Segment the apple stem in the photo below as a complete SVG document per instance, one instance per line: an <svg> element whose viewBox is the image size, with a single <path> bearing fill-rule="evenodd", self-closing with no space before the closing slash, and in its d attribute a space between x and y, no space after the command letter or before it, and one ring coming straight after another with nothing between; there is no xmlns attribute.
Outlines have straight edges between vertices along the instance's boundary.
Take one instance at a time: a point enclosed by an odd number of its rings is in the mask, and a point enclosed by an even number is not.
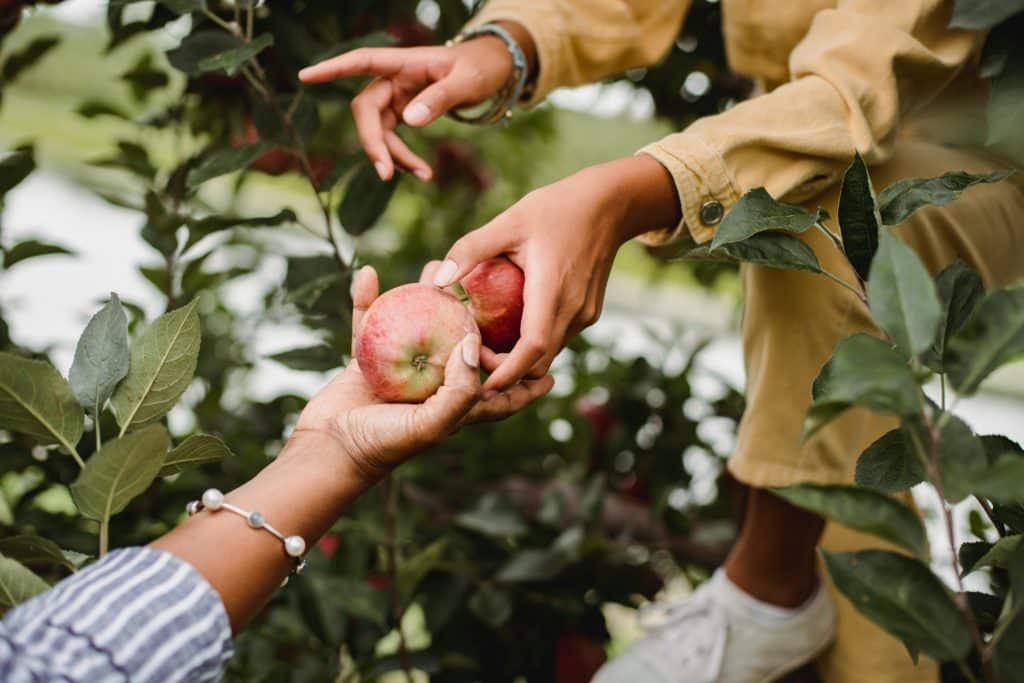
<svg viewBox="0 0 1024 683"><path fill-rule="evenodd" d="M412 361L412 365L415 370L421 372L426 369L429 365L429 356L424 354L420 354L413 357Z"/></svg>

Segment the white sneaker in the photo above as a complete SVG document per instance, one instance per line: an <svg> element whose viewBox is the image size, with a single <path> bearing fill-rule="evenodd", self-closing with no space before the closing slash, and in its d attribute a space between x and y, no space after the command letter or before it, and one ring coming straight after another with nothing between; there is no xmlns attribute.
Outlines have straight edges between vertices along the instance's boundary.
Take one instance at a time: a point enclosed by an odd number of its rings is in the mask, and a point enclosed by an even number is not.
<svg viewBox="0 0 1024 683"><path fill-rule="evenodd" d="M786 609L764 603L749 595L729 580L722 569L693 593L678 601L655 604L641 610L639 622L648 634L599 670L591 683L769 683L809 662L831 642L835 633L835 608L827 591L821 585L805 604L795 609Z"/></svg>

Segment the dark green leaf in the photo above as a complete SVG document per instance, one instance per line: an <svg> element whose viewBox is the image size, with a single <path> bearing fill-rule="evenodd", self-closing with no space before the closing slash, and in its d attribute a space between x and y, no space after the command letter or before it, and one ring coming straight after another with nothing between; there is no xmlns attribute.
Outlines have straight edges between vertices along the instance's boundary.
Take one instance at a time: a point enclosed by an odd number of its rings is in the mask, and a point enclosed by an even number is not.
<svg viewBox="0 0 1024 683"><path fill-rule="evenodd" d="M971 317L949 342L946 357L946 370L953 385L960 394L969 395L977 391L982 381L994 370L1024 353L1024 288L994 291L982 299Z"/></svg>
<svg viewBox="0 0 1024 683"><path fill-rule="evenodd" d="M963 576L973 571L979 561L992 549L993 543L982 541L963 542L958 550L958 557Z"/></svg>
<svg viewBox="0 0 1024 683"><path fill-rule="evenodd" d="M1000 598L989 594L971 591L967 591L966 594L970 608L980 629L984 633L991 633L994 629L1001 610L1003 602Z"/></svg>
<svg viewBox="0 0 1024 683"><path fill-rule="evenodd" d="M1011 559L1021 546L1021 541L1024 536L1018 535L1014 535L1001 538L983 555L976 561L971 570L973 571L987 567L1008 568L1010 564Z"/></svg>
<svg viewBox="0 0 1024 683"><path fill-rule="evenodd" d="M717 229L710 245L713 250L730 243L740 242L756 234L766 231L784 231L792 233L803 233L818 222L827 218L827 214L820 208L815 214L800 206L789 204L773 199L764 188L757 188L745 194L729 211Z"/></svg>
<svg viewBox="0 0 1024 683"><path fill-rule="evenodd" d="M19 51L8 56L2 67L2 77L5 86L9 86L22 72L34 65L60 43L60 38L55 36L43 36L34 39Z"/></svg>
<svg viewBox="0 0 1024 683"><path fill-rule="evenodd" d="M283 209L276 214L272 215L246 218L226 215L213 215L200 219L188 219L186 222L189 228L189 236L184 249L188 249L207 236L217 232L237 227L274 227L295 222L297 219L295 213L289 209Z"/></svg>
<svg viewBox="0 0 1024 683"><path fill-rule="evenodd" d="M882 233L876 255L873 259L867 284L867 294L870 308L875 321L907 356L914 358L930 347L935 340L942 313L935 285L932 278L915 252L899 239L887 233Z"/></svg>
<svg viewBox="0 0 1024 683"><path fill-rule="evenodd" d="M1014 683L1024 680L1024 617L1024 545L1018 545L1008 560L1007 567L1010 578L1011 590L1005 607L1001 614L994 633L992 642L994 661L998 679L1002 683L1007 681Z"/></svg>
<svg viewBox="0 0 1024 683"><path fill-rule="evenodd" d="M194 434L188 438L168 453L158 474L159 477L167 477L181 472L188 468L218 461L235 456L220 437L204 434Z"/></svg>
<svg viewBox="0 0 1024 683"><path fill-rule="evenodd" d="M1020 504L1004 505L996 503L993 506L993 515L999 522L1009 528L1012 532L1017 533L1024 534L1024 505Z"/></svg>
<svg viewBox="0 0 1024 683"><path fill-rule="evenodd" d="M928 545L924 527L918 515L904 504L877 491L852 486L808 484L772 489L773 493L792 504L839 523L844 526L877 536L908 549L917 557L927 561Z"/></svg>
<svg viewBox="0 0 1024 683"><path fill-rule="evenodd" d="M1005 435L981 435L980 437L989 465L993 464L1005 455L1024 456L1024 448Z"/></svg>
<svg viewBox="0 0 1024 683"><path fill-rule="evenodd" d="M856 465L855 480L858 485L871 488L884 493L893 493L907 489L923 481L925 477L924 466L915 453L911 442L905 429L897 428L885 434L870 445L859 457Z"/></svg>
<svg viewBox="0 0 1024 683"><path fill-rule="evenodd" d="M326 344L320 344L315 346L293 349L268 356L273 360L294 370L322 372L334 369L340 366L342 362L342 357L337 350Z"/></svg>
<svg viewBox="0 0 1024 683"><path fill-rule="evenodd" d="M95 100L87 100L76 109L76 113L85 118L95 118L101 116L109 116L128 121L131 117L126 113L115 106L106 102Z"/></svg>
<svg viewBox="0 0 1024 683"><path fill-rule="evenodd" d="M1015 14L1024 10L1024 0L956 0L954 4L954 13L949 25L952 28L976 30L990 29Z"/></svg>
<svg viewBox="0 0 1024 683"><path fill-rule="evenodd" d="M472 509L460 513L455 519L456 523L463 527L477 532L487 536L498 537L515 537L523 535L528 531L528 527L515 507L501 496L492 492L483 496Z"/></svg>
<svg viewBox="0 0 1024 683"><path fill-rule="evenodd" d="M372 164L365 163L358 168L346 188L345 195L338 210L338 216L344 230L354 236L362 235L374 225L386 209L392 195L401 179L401 175L397 174L391 181L381 181Z"/></svg>
<svg viewBox="0 0 1024 683"><path fill-rule="evenodd" d="M0 613L33 597L49 589L49 585L42 579L14 559L0 556Z"/></svg>
<svg viewBox="0 0 1024 683"><path fill-rule="evenodd" d="M869 175L863 159L857 153L851 166L846 170L842 182L838 208L838 215L844 248L849 261L862 280L868 279L873 258L878 247L881 221Z"/></svg>
<svg viewBox="0 0 1024 683"><path fill-rule="evenodd" d="M245 47L245 43L239 38L219 29L197 31L190 34L175 48L165 53L170 64L179 70L193 76L198 76L204 71L200 65L204 60L213 58L223 54L231 54Z"/></svg>
<svg viewBox="0 0 1024 683"><path fill-rule="evenodd" d="M149 158L148 153L144 147L134 143L120 140L117 144L118 150L115 155L90 162L95 166L106 167L124 170L144 178L150 179L155 176L156 170Z"/></svg>
<svg viewBox="0 0 1024 683"><path fill-rule="evenodd" d="M12 189L22 182L35 168L34 150L30 147L24 147L9 154L0 161L0 201Z"/></svg>
<svg viewBox="0 0 1024 683"><path fill-rule="evenodd" d="M826 565L835 585L864 616L901 640L913 655L922 652L941 661L963 659L971 648L971 637L966 624L947 589L929 569L918 560L887 551L866 550L855 552L835 553L823 551Z"/></svg>
<svg viewBox="0 0 1024 683"><path fill-rule="evenodd" d="M224 70L229 75L234 75L244 64L258 55L267 48L273 45L274 37L270 34L264 34L256 37L251 41L231 49L207 56L199 60L197 67L200 72L206 72Z"/></svg>
<svg viewBox="0 0 1024 683"><path fill-rule="evenodd" d="M1008 54L1001 72L992 81L987 110L987 144L994 147L1004 156L1013 158L1019 163L1024 157L1024 141L1019 134L1019 124L1024 113L1024 52L1019 49L1019 30L1024 23L1024 19L1015 20L1013 39L1015 47Z"/></svg>
<svg viewBox="0 0 1024 683"><path fill-rule="evenodd" d="M882 340L864 333L859 333L843 340L838 344L832 358L826 363L814 384L814 399L804 423L805 439L849 407L860 405L882 413L890 413L906 417L917 414L921 409L918 387L914 376L903 357Z"/></svg>
<svg viewBox="0 0 1024 683"><path fill-rule="evenodd" d="M200 326L196 300L157 319L132 343L129 372L112 397L111 404L119 425L124 429L137 427L159 419L171 409L191 382L196 366L201 339Z"/></svg>
<svg viewBox="0 0 1024 683"><path fill-rule="evenodd" d="M22 564L30 566L43 564L61 566L73 571L77 568L65 555L57 544L43 537L28 535L17 535L0 540L0 555L17 561Z"/></svg>
<svg viewBox="0 0 1024 683"><path fill-rule="evenodd" d="M979 276L962 261L958 259L937 276L936 285L942 313L939 325L939 331L935 342L925 355L925 363L931 368L939 372L944 372L944 357L949 341L968 319L984 293L984 286Z"/></svg>
<svg viewBox="0 0 1024 683"><path fill-rule="evenodd" d="M253 161L272 148L273 144L265 142L260 142L237 147L220 148L208 154L188 173L187 184L191 187L195 187L213 178L247 168Z"/></svg>
<svg viewBox="0 0 1024 683"><path fill-rule="evenodd" d="M1016 48L1019 36L1024 28L1024 13L1016 15L1012 20L1003 23L990 32L986 40L979 65L978 72L981 77L990 79L1000 76L1005 70Z"/></svg>
<svg viewBox="0 0 1024 683"><path fill-rule="evenodd" d="M127 375L129 368L129 350L127 317L116 294L111 292L111 300L92 317L78 341L69 375L69 381L76 398L85 410L91 410L94 416L99 415L103 406L113 393L118 383Z"/></svg>
<svg viewBox="0 0 1024 683"><path fill-rule="evenodd" d="M72 495L82 515L101 522L120 512L133 499L145 491L157 476L164 462L170 443L166 429L162 425L156 424L105 443L88 461L71 488Z"/></svg>
<svg viewBox="0 0 1024 683"><path fill-rule="evenodd" d="M999 459L985 471L975 475L972 487L972 492L990 500L1006 504L1024 503L1024 458L1014 455L1006 455Z"/></svg>
<svg viewBox="0 0 1024 683"><path fill-rule="evenodd" d="M578 526L573 526L562 533L549 548L540 549L530 548L522 550L513 555L497 574L496 579L503 582L513 583L543 581L554 578L580 557L584 531Z"/></svg>
<svg viewBox="0 0 1024 683"><path fill-rule="evenodd" d="M497 629L507 622L513 611L513 605L507 592L496 587L488 585L484 585L473 594L468 603L470 611L491 628Z"/></svg>
<svg viewBox="0 0 1024 683"><path fill-rule="evenodd" d="M409 599L425 576L442 562L448 542L448 538L440 538L424 548L400 565L398 575L395 582L395 588L404 599Z"/></svg>
<svg viewBox="0 0 1024 683"><path fill-rule="evenodd" d="M348 615L369 621L382 630L386 629L388 608L387 593L375 589L367 583L366 579L337 576L318 577L317 583L322 586L321 595L329 596L328 603L330 607Z"/></svg>
<svg viewBox="0 0 1024 683"><path fill-rule="evenodd" d="M20 262L37 257L51 255L73 255L73 252L61 246L32 239L28 239L18 243L4 252L3 266L8 269Z"/></svg>
<svg viewBox="0 0 1024 683"><path fill-rule="evenodd" d="M180 15L187 14L194 11L199 11L204 9L208 6L206 0L159 0L161 4L166 6Z"/></svg>
<svg viewBox="0 0 1024 683"><path fill-rule="evenodd" d="M984 475L987 465L987 459L981 441L961 419L951 414L941 414L945 421L938 439L937 455L940 473L947 499L954 503L959 502L974 492L977 480Z"/></svg>
<svg viewBox="0 0 1024 683"><path fill-rule="evenodd" d="M28 435L41 445L61 444L71 452L83 433L84 414L67 381L47 362L28 359L8 353L0 353L0 427Z"/></svg>
<svg viewBox="0 0 1024 683"><path fill-rule="evenodd" d="M957 199L963 191L976 184L998 182L1012 175L1014 171L1000 171L978 174L972 174L961 171L950 171L938 177L904 179L883 190L878 197L879 210L884 224L890 226L901 223L917 210L925 206L943 206Z"/></svg>
<svg viewBox="0 0 1024 683"><path fill-rule="evenodd" d="M336 164L326 176L322 179L318 188L320 192L329 192L356 167L364 158L363 154L361 152L348 155Z"/></svg>
<svg viewBox="0 0 1024 683"><path fill-rule="evenodd" d="M702 252L711 259L722 258L731 261L744 262L784 269L804 270L817 273L822 271L818 261L810 247L796 237L780 232L767 232L756 234L740 242L725 245L715 250L708 250L702 247L694 250L686 256L701 258Z"/></svg>

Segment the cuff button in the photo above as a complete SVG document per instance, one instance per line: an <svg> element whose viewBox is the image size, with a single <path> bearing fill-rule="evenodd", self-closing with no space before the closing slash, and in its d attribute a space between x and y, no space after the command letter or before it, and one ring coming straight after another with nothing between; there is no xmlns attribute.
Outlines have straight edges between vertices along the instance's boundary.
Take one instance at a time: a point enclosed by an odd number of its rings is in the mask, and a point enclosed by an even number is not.
<svg viewBox="0 0 1024 683"><path fill-rule="evenodd" d="M724 215L724 206L718 201L708 201L702 205L699 214L699 218L704 225L716 225L721 221Z"/></svg>

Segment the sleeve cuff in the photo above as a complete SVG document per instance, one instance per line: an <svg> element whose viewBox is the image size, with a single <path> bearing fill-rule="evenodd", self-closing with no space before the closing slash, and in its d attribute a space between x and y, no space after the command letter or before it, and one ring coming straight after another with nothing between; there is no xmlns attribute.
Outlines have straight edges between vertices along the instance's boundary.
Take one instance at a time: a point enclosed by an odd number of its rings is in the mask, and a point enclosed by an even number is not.
<svg viewBox="0 0 1024 683"><path fill-rule="evenodd" d="M642 148L638 153L651 156L665 167L673 178L681 205L682 219L678 225L649 232L637 238L643 243L652 246L660 246L688 236L701 245L711 240L719 223L740 195L721 157L715 149L698 136L684 131Z"/></svg>
<svg viewBox="0 0 1024 683"><path fill-rule="evenodd" d="M501 21L511 21L522 25L534 41L537 57L537 79L531 96L519 104L525 107L532 107L544 100L545 96L560 85L559 73L567 60L562 53L566 49L561 38L561 18L558 12L552 9L549 3L539 3L534 0L490 0L466 25L466 29L475 28L481 25Z"/></svg>

